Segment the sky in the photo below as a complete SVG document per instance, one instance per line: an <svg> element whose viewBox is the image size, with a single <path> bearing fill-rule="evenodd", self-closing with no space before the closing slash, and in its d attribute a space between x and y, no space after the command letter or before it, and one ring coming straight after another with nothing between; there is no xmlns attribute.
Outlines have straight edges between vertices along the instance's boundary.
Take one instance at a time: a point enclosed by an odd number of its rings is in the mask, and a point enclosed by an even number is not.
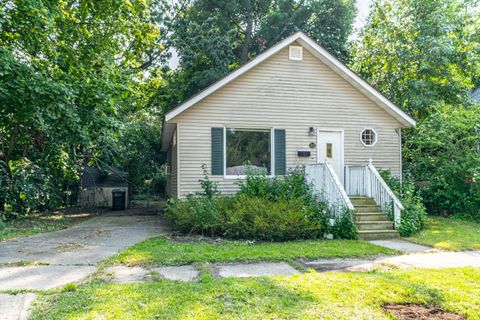
<svg viewBox="0 0 480 320"><path fill-rule="evenodd" d="M358 11L354 26L354 33L351 38L351 39L355 39L356 35L358 32L364 25L368 16L369 8L369 6L372 0L357 0L357 7ZM172 53L172 57L169 62L169 64L170 68L175 69L178 65L178 57L175 51L173 50L170 52Z"/></svg>
<svg viewBox="0 0 480 320"><path fill-rule="evenodd" d="M357 4L358 12L357 17L355 23L355 29L360 29L366 23L367 15L368 17L369 6L371 2L371 0L357 0Z"/></svg>

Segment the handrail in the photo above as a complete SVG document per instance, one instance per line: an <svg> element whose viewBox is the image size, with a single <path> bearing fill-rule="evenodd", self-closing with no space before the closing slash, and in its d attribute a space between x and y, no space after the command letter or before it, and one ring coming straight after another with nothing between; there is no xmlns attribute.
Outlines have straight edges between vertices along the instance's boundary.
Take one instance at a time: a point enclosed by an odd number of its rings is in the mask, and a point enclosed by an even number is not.
<svg viewBox="0 0 480 320"><path fill-rule="evenodd" d="M335 183L337 190L341 195L346 205L349 210L354 210L354 207L344 188L330 163L326 162L325 163L326 167L327 167L330 174Z"/></svg>
<svg viewBox="0 0 480 320"><path fill-rule="evenodd" d="M400 209L404 211L404 207L401 202L396 196L390 188L386 183L379 173L373 165L369 164L368 166L369 168L372 172L374 174L390 196L394 202L396 202Z"/></svg>
<svg viewBox="0 0 480 320"><path fill-rule="evenodd" d="M305 171L307 182L312 183L315 192L318 197L327 202L331 211L334 216L340 216L345 209L354 210L354 207L335 172L332 166L328 163L322 163L311 165L305 165Z"/></svg>
<svg viewBox="0 0 480 320"><path fill-rule="evenodd" d="M371 180L368 183L369 190L367 192L370 197L374 198L375 202L379 205L384 212L388 210L390 204L393 204L394 225L397 229L401 220L401 211L404 210L404 207L400 201L389 187L376 169L373 165L371 159L367 167L367 168L370 173L367 177Z"/></svg>

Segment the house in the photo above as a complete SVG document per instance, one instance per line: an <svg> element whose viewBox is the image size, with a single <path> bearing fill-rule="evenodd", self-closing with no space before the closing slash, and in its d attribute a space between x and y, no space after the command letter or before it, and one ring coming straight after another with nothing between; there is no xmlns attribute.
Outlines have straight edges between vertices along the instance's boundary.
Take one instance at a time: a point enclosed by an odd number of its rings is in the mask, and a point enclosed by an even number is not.
<svg viewBox="0 0 480 320"><path fill-rule="evenodd" d="M101 168L97 166L84 166L81 178L81 186L78 199L80 206L87 207L112 207L113 203L113 191L120 191L125 194L124 207L128 207L129 199L129 183L126 177L127 173L116 167L104 166Z"/></svg>
<svg viewBox="0 0 480 320"><path fill-rule="evenodd" d="M169 197L181 197L201 191L199 181L202 177L202 164L206 164L213 180L218 182L220 191L225 194L234 193L238 188L237 180L245 176L247 170L256 170L271 175L284 175L289 169L301 166L328 163L342 192L352 196L374 196L371 192L371 181L367 191L366 175L363 170L370 168L389 170L399 176L402 170L401 145L401 129L414 126L415 122L412 118L306 35L299 31L275 45L244 65L184 102L166 114L162 140L162 150L167 152L169 171L167 190Z"/></svg>

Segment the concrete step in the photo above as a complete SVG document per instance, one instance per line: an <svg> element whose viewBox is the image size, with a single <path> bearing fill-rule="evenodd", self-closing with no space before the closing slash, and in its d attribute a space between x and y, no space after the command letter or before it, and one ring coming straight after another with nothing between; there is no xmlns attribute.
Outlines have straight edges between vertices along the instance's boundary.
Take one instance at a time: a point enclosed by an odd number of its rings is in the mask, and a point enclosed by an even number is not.
<svg viewBox="0 0 480 320"><path fill-rule="evenodd" d="M357 205L376 205L376 203L373 198L363 197L349 197L351 201L354 206Z"/></svg>
<svg viewBox="0 0 480 320"><path fill-rule="evenodd" d="M372 230L393 230L393 222L391 221L364 221L362 222L357 222L358 231L359 230L365 231Z"/></svg>
<svg viewBox="0 0 480 320"><path fill-rule="evenodd" d="M360 230L358 231L359 239L364 240L375 240L390 239L399 238L399 234L398 231L394 230Z"/></svg>
<svg viewBox="0 0 480 320"><path fill-rule="evenodd" d="M386 215L382 212L356 212L355 215L355 219L358 224L358 222L373 221L389 221L389 220Z"/></svg>
<svg viewBox="0 0 480 320"><path fill-rule="evenodd" d="M359 213L368 212L382 212L381 208L379 206L375 205L354 205L355 211Z"/></svg>

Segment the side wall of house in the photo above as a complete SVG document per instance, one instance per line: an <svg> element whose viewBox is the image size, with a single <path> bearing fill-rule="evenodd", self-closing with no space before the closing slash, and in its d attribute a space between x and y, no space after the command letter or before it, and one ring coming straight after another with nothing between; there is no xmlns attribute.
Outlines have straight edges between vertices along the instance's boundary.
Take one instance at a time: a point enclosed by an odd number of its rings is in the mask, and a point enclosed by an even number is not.
<svg viewBox="0 0 480 320"><path fill-rule="evenodd" d="M277 128L286 130L286 160L287 168L293 168L304 164L317 162L317 150L308 148L310 143L316 143L316 137L308 134L309 127L340 130L344 131L344 165L366 164L371 157L376 167L389 169L395 174L399 174L401 166L400 159L400 143L396 129L404 126L305 49L302 61L289 60L288 48L285 48L172 120L177 126L180 158L179 163L180 171L179 180L180 196L200 191L198 180L202 177L201 165L205 164L211 169L211 127L262 128ZM360 133L365 128L374 128L379 140L374 147L365 147L360 140ZM221 176L212 176L213 180L218 181L222 193L234 193L238 188L234 180L225 179ZM311 158L298 158L297 151L301 149L311 149Z"/></svg>

